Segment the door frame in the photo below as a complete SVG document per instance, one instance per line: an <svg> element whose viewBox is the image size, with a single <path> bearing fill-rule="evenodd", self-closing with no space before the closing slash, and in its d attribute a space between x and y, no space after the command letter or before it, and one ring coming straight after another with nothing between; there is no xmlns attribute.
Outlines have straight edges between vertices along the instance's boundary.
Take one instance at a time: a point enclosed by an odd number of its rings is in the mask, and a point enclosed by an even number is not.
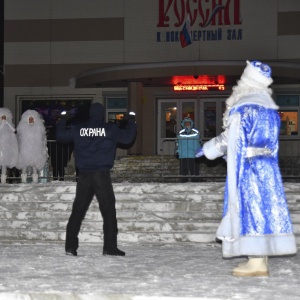
<svg viewBox="0 0 300 300"><path fill-rule="evenodd" d="M198 99L194 97L188 98L184 97L186 98L161 98L157 99L157 148L156 150L158 154L171 155L175 154L174 153L175 149L174 147L168 147L167 154L164 150L164 154L163 151L163 147L162 142L166 138L162 137L162 133L163 127L162 129L163 113L165 113L166 112L162 110L162 104L168 103L172 104L176 104L176 109L177 107L176 114L176 133L181 130L181 126L180 124L182 120L183 110L183 104L188 103L193 103L194 109L194 127L198 129L199 123L199 116L198 104L199 100Z"/></svg>
<svg viewBox="0 0 300 300"><path fill-rule="evenodd" d="M215 103L216 105L216 136L220 134L223 130L222 128L223 122L223 112L224 114L223 107L223 102L225 108L225 102L227 98L225 97L202 97L198 99L200 108L199 112L200 116L200 124L199 129L201 137L203 141L211 139L211 137L206 137L204 136L205 124L204 109L205 103Z"/></svg>

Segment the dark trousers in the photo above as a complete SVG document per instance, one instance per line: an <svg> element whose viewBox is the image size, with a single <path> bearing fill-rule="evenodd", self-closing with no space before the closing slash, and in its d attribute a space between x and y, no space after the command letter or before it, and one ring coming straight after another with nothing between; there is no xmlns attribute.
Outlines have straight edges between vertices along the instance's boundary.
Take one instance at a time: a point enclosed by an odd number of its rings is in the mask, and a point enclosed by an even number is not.
<svg viewBox="0 0 300 300"><path fill-rule="evenodd" d="M179 158L180 170L180 175L199 175L199 164L197 163L195 158L181 158L180 160ZM189 181L189 177L182 177L180 178L181 182L187 182ZM191 181L194 182L199 182L199 178L193 177L191 177Z"/></svg>
<svg viewBox="0 0 300 300"><path fill-rule="evenodd" d="M99 204L99 208L103 219L104 249L108 249L117 247L117 232L118 234L114 193L109 172L100 172L97 171L93 172L79 173L76 190L76 194L72 209L72 212L67 225L65 249L71 249L77 250L79 242L78 236L82 222L91 203L95 194Z"/></svg>

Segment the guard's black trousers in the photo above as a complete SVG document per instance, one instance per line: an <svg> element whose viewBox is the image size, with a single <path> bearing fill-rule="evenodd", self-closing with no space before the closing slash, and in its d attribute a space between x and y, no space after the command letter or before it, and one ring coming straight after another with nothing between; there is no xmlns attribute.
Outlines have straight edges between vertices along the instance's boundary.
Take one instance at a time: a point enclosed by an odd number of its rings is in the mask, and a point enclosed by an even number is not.
<svg viewBox="0 0 300 300"><path fill-rule="evenodd" d="M78 236L82 222L91 203L95 194L99 205L100 210L103 220L104 249L113 249L117 247L117 232L118 234L115 203L115 198L110 176L110 172L103 172L95 171L93 172L80 172L78 178L75 200L74 201L71 215L67 224L65 248L77 250L79 242L78 241Z"/></svg>

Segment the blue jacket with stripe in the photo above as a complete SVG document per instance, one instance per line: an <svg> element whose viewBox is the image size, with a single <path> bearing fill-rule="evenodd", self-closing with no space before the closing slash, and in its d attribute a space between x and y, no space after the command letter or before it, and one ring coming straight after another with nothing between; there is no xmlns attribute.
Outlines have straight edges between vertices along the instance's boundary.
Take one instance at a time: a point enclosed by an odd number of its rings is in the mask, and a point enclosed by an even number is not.
<svg viewBox="0 0 300 300"><path fill-rule="evenodd" d="M185 129L183 129L178 133L177 138L176 152L178 153L180 159L181 158L195 158L195 152L201 145L201 140L200 136L199 131L193 128L192 128L190 133L187 133Z"/></svg>

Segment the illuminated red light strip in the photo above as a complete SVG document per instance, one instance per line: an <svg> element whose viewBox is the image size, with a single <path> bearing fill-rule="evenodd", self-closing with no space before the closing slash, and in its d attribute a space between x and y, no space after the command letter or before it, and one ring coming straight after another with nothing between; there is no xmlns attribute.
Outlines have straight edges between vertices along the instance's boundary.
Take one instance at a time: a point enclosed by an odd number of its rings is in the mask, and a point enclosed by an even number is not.
<svg viewBox="0 0 300 300"><path fill-rule="evenodd" d="M212 88L216 88L220 90L225 90L225 86L221 84L184 84L180 85L174 85L174 91L207 91Z"/></svg>

